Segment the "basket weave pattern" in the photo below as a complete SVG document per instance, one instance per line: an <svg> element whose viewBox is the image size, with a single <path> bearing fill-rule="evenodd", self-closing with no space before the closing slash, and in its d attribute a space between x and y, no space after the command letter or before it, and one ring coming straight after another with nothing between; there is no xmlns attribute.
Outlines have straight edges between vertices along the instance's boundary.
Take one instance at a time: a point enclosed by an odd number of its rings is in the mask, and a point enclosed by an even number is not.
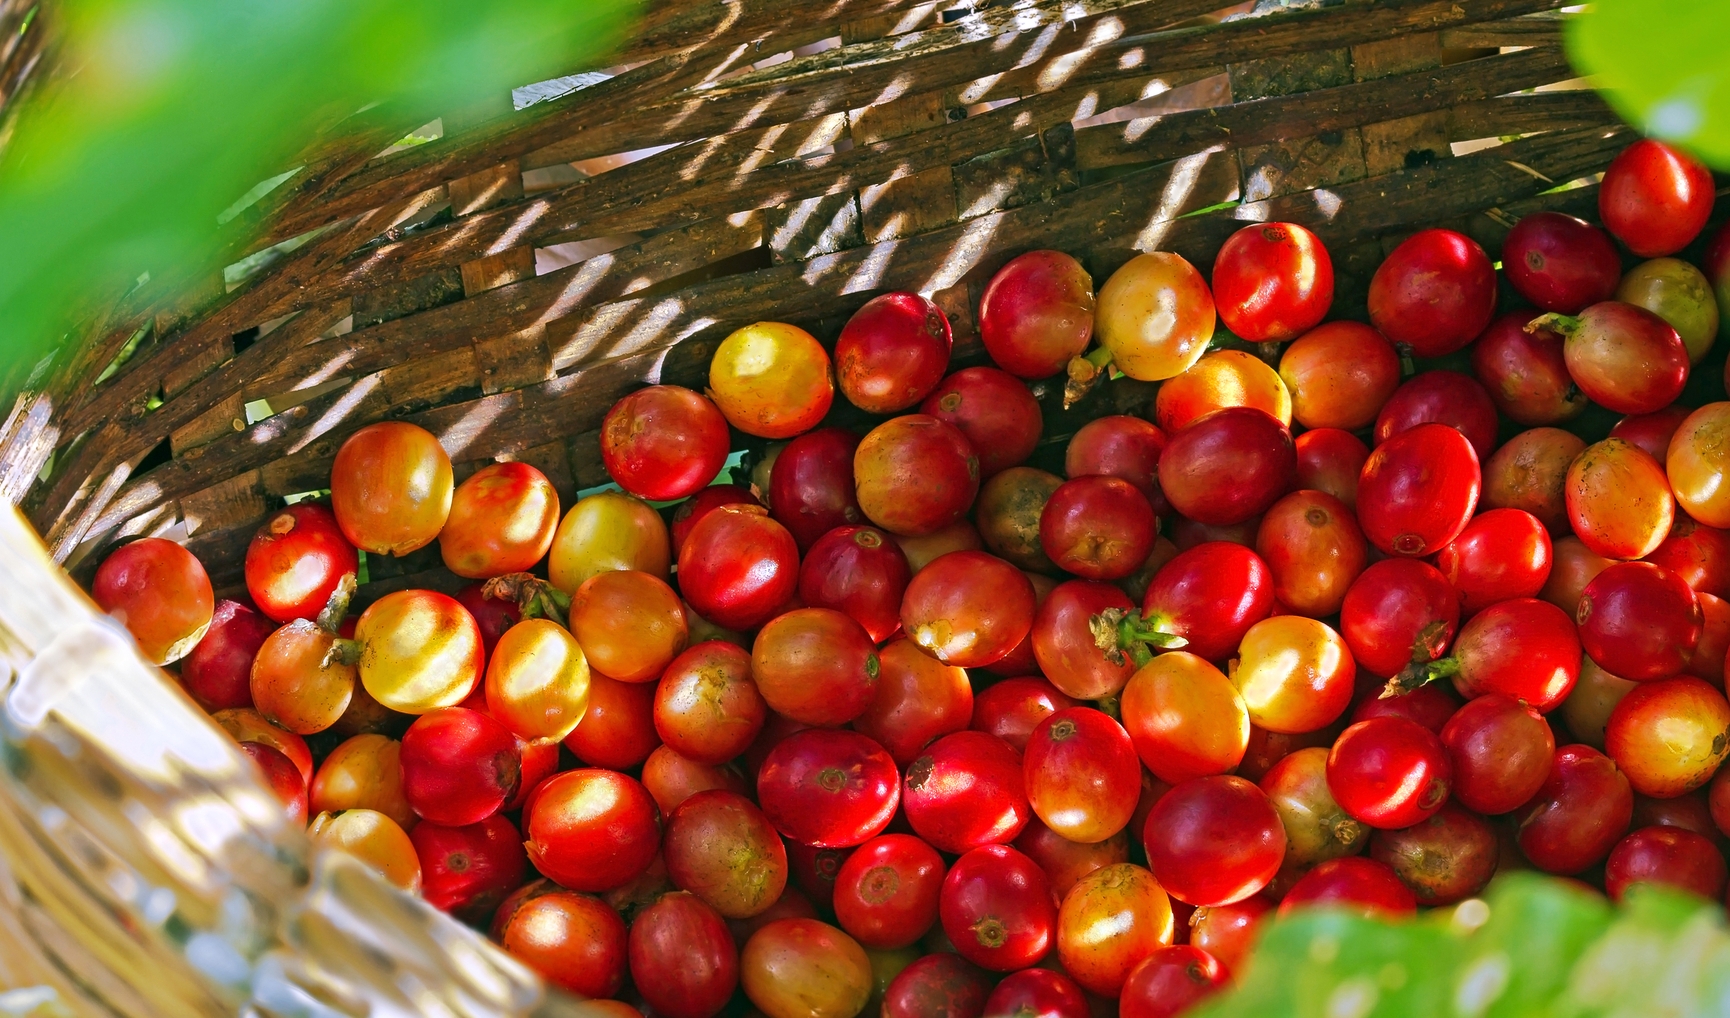
<svg viewBox="0 0 1730 1018"><path fill-rule="evenodd" d="M117 541L145 533L186 534L220 591L238 589L246 540L284 496L324 487L335 450L353 429L384 418L409 419L438 434L462 475L493 458L528 460L548 474L568 506L577 491L603 483L596 429L613 400L647 381L703 386L712 349L732 329L764 318L795 322L830 343L848 315L873 294L901 288L931 294L953 320L958 363L983 358L972 319L983 282L1014 254L1047 246L1077 254L1099 282L1137 250L1177 250L1207 272L1219 244L1247 221L1288 220L1310 225L1330 246L1341 283L1334 316L1362 317L1363 286L1388 247L1422 225L1453 225L1495 250L1517 216L1539 208L1592 209L1595 188L1552 189L1602 170L1628 134L1589 90L1531 90L1573 79L1560 47L1561 0L1382 0L1204 18L1220 0L1046 0L961 7L948 0L756 0L694 5L656 2L612 77L516 112L449 114L437 141L378 155L410 126L361 113L307 149L302 170L231 223L235 257L300 239L232 289L216 276L154 279L104 310L12 411L0 433L0 483L78 576ZM1037 385L1052 442L1089 417L1145 403L1149 389L1120 380L1066 413L1054 385ZM443 578L434 551L372 565L368 595Z"/></svg>

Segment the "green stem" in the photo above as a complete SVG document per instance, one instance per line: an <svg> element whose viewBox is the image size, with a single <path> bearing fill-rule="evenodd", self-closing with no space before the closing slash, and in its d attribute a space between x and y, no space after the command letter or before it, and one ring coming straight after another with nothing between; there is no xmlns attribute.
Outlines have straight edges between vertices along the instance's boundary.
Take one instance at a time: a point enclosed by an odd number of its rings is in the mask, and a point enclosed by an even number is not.
<svg viewBox="0 0 1730 1018"><path fill-rule="evenodd" d="M363 647L358 641L349 639L335 639L320 665L326 667L334 663L352 666L358 662Z"/></svg>
<svg viewBox="0 0 1730 1018"><path fill-rule="evenodd" d="M1100 345L1085 355L1072 358L1068 363L1064 394L1064 408L1068 409L1085 397L1094 387L1101 378L1105 377L1112 362L1112 355L1107 348Z"/></svg>
<svg viewBox="0 0 1730 1018"><path fill-rule="evenodd" d="M347 613L348 607L356 590L356 575L352 572L344 575L324 607L315 621L321 628L332 633L338 632Z"/></svg>
<svg viewBox="0 0 1730 1018"><path fill-rule="evenodd" d="M1089 625L1096 646L1114 663L1121 664L1127 657L1138 669L1153 658L1153 649L1175 649L1187 646L1186 639L1158 628L1161 623L1148 620L1140 615L1133 609L1109 608L1090 618Z"/></svg>
<svg viewBox="0 0 1730 1018"><path fill-rule="evenodd" d="M1540 331L1552 331L1566 338L1578 330L1582 323L1581 317L1556 313L1548 313L1534 318L1522 328L1528 335Z"/></svg>
<svg viewBox="0 0 1730 1018"><path fill-rule="evenodd" d="M1413 662L1389 680L1379 698L1388 698L1408 693L1430 682L1455 676L1460 671L1461 663L1460 658L1451 656L1427 662Z"/></svg>

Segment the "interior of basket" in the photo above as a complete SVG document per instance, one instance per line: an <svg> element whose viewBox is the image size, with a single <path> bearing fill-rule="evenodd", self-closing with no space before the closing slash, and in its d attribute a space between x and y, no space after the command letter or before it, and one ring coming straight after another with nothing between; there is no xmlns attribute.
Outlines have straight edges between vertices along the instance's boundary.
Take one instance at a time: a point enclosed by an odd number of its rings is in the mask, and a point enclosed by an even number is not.
<svg viewBox="0 0 1730 1018"><path fill-rule="evenodd" d="M761 319L794 322L831 344L845 318L875 293L909 289L933 296L953 321L958 365L984 360L973 323L981 286L1000 265L1025 250L1056 247L1080 258L1098 283L1137 250L1177 250L1207 273L1220 242L1246 222L1282 220L1309 224L1330 246L1340 284L1332 316L1362 318L1366 280L1389 247L1420 226L1447 225L1476 237L1494 256L1515 219L1542 206L1594 216L1596 177L1629 134L1569 67L1561 49L1562 0L1387 0L1292 9L1270 2L1217 9L1220 0L922 0L736 0L699 6L658 0L613 67L527 87L420 126L366 111L305 150L300 166L229 223L234 261L223 270L149 280L96 317L13 408L0 435L0 484L78 576L116 542L147 533L181 538L206 564L220 593L240 590L244 546L274 507L325 487L334 451L356 427L389 417L411 420L438 434L462 476L491 459L525 459L549 475L565 503L604 483L596 430L610 403L634 387L662 381L703 388L710 352L732 329ZM1120 379L1064 412L1059 383L1036 383L1054 448L1084 419L1147 405L1153 387ZM405 586L452 583L433 548L399 560L370 561L362 599ZM833 422L863 426L866 416L838 400Z"/></svg>

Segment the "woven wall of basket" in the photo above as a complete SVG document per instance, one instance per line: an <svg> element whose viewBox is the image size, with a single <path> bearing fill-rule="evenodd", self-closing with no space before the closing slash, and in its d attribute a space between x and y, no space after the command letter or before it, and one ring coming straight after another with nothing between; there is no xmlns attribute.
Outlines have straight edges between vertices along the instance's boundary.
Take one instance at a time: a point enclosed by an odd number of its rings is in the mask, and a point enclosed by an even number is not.
<svg viewBox="0 0 1730 1018"><path fill-rule="evenodd" d="M1595 213L1593 178L1628 140L1627 128L1575 78L1561 51L1562 0L1379 0L1292 10L1265 3L1219 10L1220 0L728 0L698 4L657 0L614 69L565 83L583 87L519 110L454 112L419 133L436 141L391 144L416 125L351 118L352 134L309 146L300 171L228 225L239 264L204 278L154 279L108 309L13 408L0 433L0 492L21 504L56 556L83 577L115 542L146 533L186 538L221 590L239 590L245 544L282 498L325 487L335 450L353 429L384 418L408 418L438 435L463 475L491 459L523 459L543 469L569 505L579 491L605 483L595 431L611 402L634 387L658 381L703 387L710 352L734 328L763 319L793 321L830 343L849 314L875 293L903 289L931 294L953 320L959 363L983 360L973 323L982 284L1014 254L1049 246L1077 255L1100 283L1136 250L1175 249L1207 273L1219 244L1247 221L1307 223L1330 245L1341 284L1333 316L1363 317L1364 287L1384 252L1416 228L1446 224L1478 238L1493 255L1516 218L1540 207ZM1059 445L1083 419L1148 406L1152 387L1119 379L1063 412L1058 384L1035 385L1046 412L1046 442ZM400 560L371 563L367 594L448 581L433 547Z"/></svg>

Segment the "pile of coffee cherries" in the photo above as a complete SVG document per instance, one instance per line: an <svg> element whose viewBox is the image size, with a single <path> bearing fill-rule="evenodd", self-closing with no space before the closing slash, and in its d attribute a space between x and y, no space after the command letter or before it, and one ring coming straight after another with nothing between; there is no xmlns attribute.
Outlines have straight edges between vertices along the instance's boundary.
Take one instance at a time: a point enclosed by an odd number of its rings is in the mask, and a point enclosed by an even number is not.
<svg viewBox="0 0 1730 1018"><path fill-rule="evenodd" d="M550 480L527 462L497 462L457 480L436 437L405 421L364 426L340 447L326 500L299 501L270 516L246 551L246 599L217 601L196 558L154 537L122 546L97 571L92 593L241 745L298 822L470 924L561 987L602 1001L595 1014L791 1018L1148 1018L1180 1014L1252 964L1256 932L1273 914L1327 906L1395 920L1475 896L1499 870L1536 867L1617 897L1642 880L1721 897L1730 820L1730 707L1723 690L1730 610L1730 402L1677 403L1719 330L1719 296L1730 297L1730 240L1721 232L1700 268L1675 258L1707 224L1714 184L1702 165L1661 143L1640 140L1615 159L1600 187L1601 229L1557 212L1528 215L1508 235L1499 264L1462 233L1426 229L1393 248L1370 282L1367 321L1330 320L1334 267L1320 239L1298 224L1248 224L1223 246L1208 278L1168 251L1135 256L1099 288L1070 254L1035 250L1008 261L983 291L976 322L990 363L953 369L951 324L929 298L890 292L865 303L828 347L796 326L768 321L739 328L713 354L706 393L663 384L628 393L604 417L600 455L617 486L563 508ZM1120 375L1161 385L1144 408L1050 436L1031 384L1079 395ZM370 583L350 616L360 556L404 555L437 542L447 573L415 590ZM1564 429L1592 404L1622 417L1599 441ZM735 477L721 471L741 443L762 453Z"/></svg>

